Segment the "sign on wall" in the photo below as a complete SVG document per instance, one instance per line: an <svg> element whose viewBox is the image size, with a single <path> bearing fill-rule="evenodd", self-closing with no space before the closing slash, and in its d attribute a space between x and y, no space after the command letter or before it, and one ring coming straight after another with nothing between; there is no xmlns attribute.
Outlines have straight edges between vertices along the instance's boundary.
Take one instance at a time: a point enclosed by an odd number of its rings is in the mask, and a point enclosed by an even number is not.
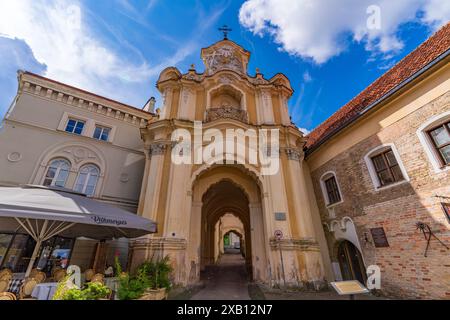
<svg viewBox="0 0 450 320"><path fill-rule="evenodd" d="M284 212L275 212L275 220L278 221L286 221L286 213Z"/></svg>
<svg viewBox="0 0 450 320"><path fill-rule="evenodd" d="M383 227L379 227L375 228L371 228L370 230L374 244L375 247L378 248L385 247L389 247L389 244Z"/></svg>

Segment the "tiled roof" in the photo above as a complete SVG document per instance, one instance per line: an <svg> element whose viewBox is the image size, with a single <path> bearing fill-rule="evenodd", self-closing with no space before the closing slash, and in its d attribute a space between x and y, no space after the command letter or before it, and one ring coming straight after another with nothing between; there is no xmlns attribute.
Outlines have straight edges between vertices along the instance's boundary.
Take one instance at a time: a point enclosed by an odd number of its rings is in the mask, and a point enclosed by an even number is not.
<svg viewBox="0 0 450 320"><path fill-rule="evenodd" d="M343 128L365 108L382 98L403 82L407 80L445 52L450 49L450 23L448 23L412 52L405 57L393 67L331 116L308 135L306 147L310 150L317 147L329 137L338 130Z"/></svg>

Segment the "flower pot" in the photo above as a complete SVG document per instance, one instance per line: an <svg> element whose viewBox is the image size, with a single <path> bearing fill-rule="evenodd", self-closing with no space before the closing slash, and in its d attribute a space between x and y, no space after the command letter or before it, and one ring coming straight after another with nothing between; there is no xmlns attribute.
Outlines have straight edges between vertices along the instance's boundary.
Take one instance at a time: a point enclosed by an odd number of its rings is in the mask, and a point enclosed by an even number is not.
<svg viewBox="0 0 450 320"><path fill-rule="evenodd" d="M166 288L161 288L159 289L147 289L143 292L145 293L137 300L162 300L167 298L167 292Z"/></svg>

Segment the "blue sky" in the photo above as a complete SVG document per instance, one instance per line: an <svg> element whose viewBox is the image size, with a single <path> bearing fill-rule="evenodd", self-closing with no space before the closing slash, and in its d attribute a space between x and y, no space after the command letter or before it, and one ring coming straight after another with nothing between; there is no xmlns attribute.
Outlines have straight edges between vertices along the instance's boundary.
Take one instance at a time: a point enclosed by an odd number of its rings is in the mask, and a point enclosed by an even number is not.
<svg viewBox="0 0 450 320"><path fill-rule="evenodd" d="M437 28L450 20L450 1L430 0L339 0L247 0L198 1L176 0L101 0L97 1L83 0L18 0L0 2L0 117L4 115L16 93L18 69L28 70L141 108L151 95L161 101L155 85L159 72L168 66L177 66L184 74L193 62L199 72L204 69L200 57L200 49L222 39L217 29L225 23L233 29L229 37L252 53L248 70L252 76L258 67L267 79L280 72L288 76L295 91L288 105L294 122L300 127L310 130L319 124L432 34Z"/></svg>

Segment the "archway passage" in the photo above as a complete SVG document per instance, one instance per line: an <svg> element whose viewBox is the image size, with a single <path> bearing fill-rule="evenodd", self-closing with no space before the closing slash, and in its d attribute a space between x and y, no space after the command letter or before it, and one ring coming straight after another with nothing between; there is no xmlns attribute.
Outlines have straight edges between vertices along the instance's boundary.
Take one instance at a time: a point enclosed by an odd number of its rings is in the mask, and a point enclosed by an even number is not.
<svg viewBox="0 0 450 320"><path fill-rule="evenodd" d="M365 269L361 253L357 247L353 245L350 241L344 240L339 243L338 250L338 255L339 263L343 280L357 280L365 285L366 279Z"/></svg>
<svg viewBox="0 0 450 320"><path fill-rule="evenodd" d="M228 264L230 268L235 268L239 270L238 264L242 261L246 271L245 278L252 279L252 262L251 245L250 224L249 201L247 196L244 191L231 181L224 179L212 185L205 193L202 198L203 207L202 205L201 238L201 276L206 277L210 276L214 266L218 264ZM223 243L224 235L232 231L230 228L234 228L237 234L241 234L242 245L236 254L241 255L241 259L238 257L224 256L225 252ZM238 222L233 222L233 218Z"/></svg>

